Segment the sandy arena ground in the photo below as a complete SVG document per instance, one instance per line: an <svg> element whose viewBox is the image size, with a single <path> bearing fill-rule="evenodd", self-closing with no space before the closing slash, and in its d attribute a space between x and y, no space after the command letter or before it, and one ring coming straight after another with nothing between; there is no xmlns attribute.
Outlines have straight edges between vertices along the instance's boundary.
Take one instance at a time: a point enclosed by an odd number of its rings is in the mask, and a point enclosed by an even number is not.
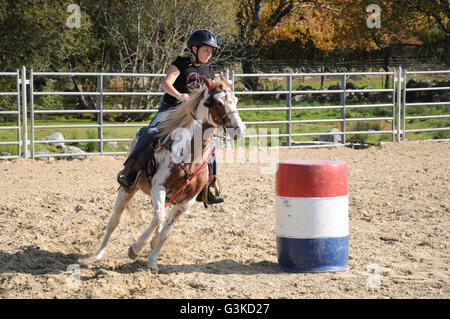
<svg viewBox="0 0 450 319"><path fill-rule="evenodd" d="M140 257L134 262L127 257L127 249L148 226L152 216L150 199L141 193L135 197L134 212L125 212L107 248L104 258L99 262L87 257L99 247L111 214L117 188L115 177L123 162L123 157L90 157L84 160L47 162L20 159L0 162L0 298L450 298L449 250L450 208L450 142L411 142L391 143L358 151L345 147L321 149L293 149L280 151L280 160L317 158L345 160L349 169L350 254L348 271L335 273L297 274L280 272L277 267L274 201L274 174L268 174L260 164L219 164L219 172L226 202L206 209L199 203L182 216L162 250L159 260L160 273L156 274L146 269L150 248L146 247Z"/></svg>

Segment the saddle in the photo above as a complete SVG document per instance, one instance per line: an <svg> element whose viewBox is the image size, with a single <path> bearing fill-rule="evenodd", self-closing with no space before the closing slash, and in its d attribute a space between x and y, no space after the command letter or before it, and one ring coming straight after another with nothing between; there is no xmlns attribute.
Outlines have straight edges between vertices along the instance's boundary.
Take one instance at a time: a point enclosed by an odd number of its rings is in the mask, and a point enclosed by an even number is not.
<svg viewBox="0 0 450 319"><path fill-rule="evenodd" d="M211 203L208 195L208 191L210 187L214 187L214 192L216 196L221 196L221 188L217 176L213 175L212 164L208 162L207 165L209 173L209 176L214 176L211 182L206 184L202 191L198 196L198 199L201 199L201 203L202 201L206 209ZM157 168L155 164L154 152L156 152L161 149L171 150L170 145L159 144L154 148L151 160L146 160L146 166L144 171L149 182L156 171ZM186 170L180 162L178 165L181 170L185 172L185 182L192 176L192 173ZM167 201L170 199L166 197Z"/></svg>
<svg viewBox="0 0 450 319"><path fill-rule="evenodd" d="M156 150L159 146L160 145L159 141L155 141L157 142L150 143L150 144L136 161L143 169L146 174L149 181L156 171L156 163L155 159L154 154ZM142 128L138 131L137 136L139 139L142 134L142 130L145 128Z"/></svg>
<svg viewBox="0 0 450 319"><path fill-rule="evenodd" d="M144 173L149 183L153 176L156 172L157 168L156 162L154 154L158 151L164 149L171 151L171 145L162 144L160 140L158 140L148 145L139 157L128 164L131 169L136 172L136 175L133 183L130 187L135 185L140 175ZM199 196L206 209L210 203L211 204L208 198L208 191L209 187L214 187L215 195L220 197L220 189L217 177L213 175L212 167L211 163L208 163L209 176L213 176L212 183L207 183ZM184 171L186 180L191 176L190 172L187 172L182 165L178 164L180 168ZM137 134L138 139L142 134L142 129L140 129ZM118 177L125 171L123 170L119 172Z"/></svg>

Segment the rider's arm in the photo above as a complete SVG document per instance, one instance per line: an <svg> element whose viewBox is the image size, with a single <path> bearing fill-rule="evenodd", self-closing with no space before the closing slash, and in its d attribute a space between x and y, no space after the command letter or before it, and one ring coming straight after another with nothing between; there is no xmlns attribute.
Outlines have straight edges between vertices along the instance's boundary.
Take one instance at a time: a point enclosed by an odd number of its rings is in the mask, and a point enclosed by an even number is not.
<svg viewBox="0 0 450 319"><path fill-rule="evenodd" d="M176 90L174 86L173 85L177 77L179 76L180 72L178 68L174 65L171 65L168 69L165 79L162 86L165 92L169 94L179 100L182 101L189 97L188 94L183 94Z"/></svg>

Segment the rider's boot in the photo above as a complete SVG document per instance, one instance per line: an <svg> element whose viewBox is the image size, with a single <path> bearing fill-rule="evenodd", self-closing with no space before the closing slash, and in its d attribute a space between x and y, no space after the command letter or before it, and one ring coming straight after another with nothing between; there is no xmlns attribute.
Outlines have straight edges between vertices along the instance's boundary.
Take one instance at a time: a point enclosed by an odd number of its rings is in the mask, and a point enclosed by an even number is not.
<svg viewBox="0 0 450 319"><path fill-rule="evenodd" d="M124 187L131 187L135 183L138 172L144 168L146 163L153 157L154 150L153 149L153 145L150 145L137 159L130 157L126 160L124 169L120 171L117 177L117 182Z"/></svg>
<svg viewBox="0 0 450 319"><path fill-rule="evenodd" d="M133 185L136 179L138 171L137 169L138 168L133 165L136 163L136 159L129 157L131 158L128 158L124 165L125 165L124 169L119 172L117 178L118 183L124 187L129 187Z"/></svg>
<svg viewBox="0 0 450 319"><path fill-rule="evenodd" d="M207 201L208 202L204 204L214 204L223 203L224 201L224 199L223 198L212 193L211 188L212 187L208 187L206 197ZM196 201L200 202L204 202L203 200L205 189L203 189L197 196Z"/></svg>
<svg viewBox="0 0 450 319"><path fill-rule="evenodd" d="M223 198L219 196L214 194L211 190L211 185L208 189L207 198L209 203L214 204L223 203L224 201L224 199Z"/></svg>
<svg viewBox="0 0 450 319"><path fill-rule="evenodd" d="M202 202L202 201L206 204L216 204L224 202L223 198L219 196L219 190L217 184L217 178L218 177L214 176L213 183L207 187L207 192L205 195L205 189L202 190L199 194L196 199L196 201ZM215 195L211 190L214 186L215 191Z"/></svg>

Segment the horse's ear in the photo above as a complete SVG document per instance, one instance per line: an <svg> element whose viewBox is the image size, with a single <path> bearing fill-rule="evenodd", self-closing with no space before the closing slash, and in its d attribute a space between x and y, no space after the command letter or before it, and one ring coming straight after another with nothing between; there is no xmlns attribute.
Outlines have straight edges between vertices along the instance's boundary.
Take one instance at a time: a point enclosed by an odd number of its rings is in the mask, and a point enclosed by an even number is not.
<svg viewBox="0 0 450 319"><path fill-rule="evenodd" d="M223 73L220 73L219 75L221 82L223 86L224 87L228 89L231 89L231 87L229 83L224 76Z"/></svg>
<svg viewBox="0 0 450 319"><path fill-rule="evenodd" d="M214 81L210 80L204 76L202 75L203 80L205 84L210 92L216 91L216 90L218 86Z"/></svg>

